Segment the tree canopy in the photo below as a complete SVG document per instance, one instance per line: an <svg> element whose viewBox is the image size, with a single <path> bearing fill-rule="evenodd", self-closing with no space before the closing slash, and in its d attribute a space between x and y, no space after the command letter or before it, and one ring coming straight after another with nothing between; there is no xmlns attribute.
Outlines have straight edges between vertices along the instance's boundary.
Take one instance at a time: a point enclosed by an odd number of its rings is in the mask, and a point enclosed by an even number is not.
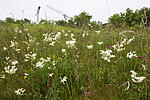
<svg viewBox="0 0 150 100"><path fill-rule="evenodd" d="M123 25L124 24L129 26L133 26L138 24L139 25L141 24L148 25L149 27L150 23L150 8L144 7L139 10L134 11L129 8L127 8L125 13L122 13L122 12L118 14L115 14L108 19L109 23L110 23L118 27Z"/></svg>

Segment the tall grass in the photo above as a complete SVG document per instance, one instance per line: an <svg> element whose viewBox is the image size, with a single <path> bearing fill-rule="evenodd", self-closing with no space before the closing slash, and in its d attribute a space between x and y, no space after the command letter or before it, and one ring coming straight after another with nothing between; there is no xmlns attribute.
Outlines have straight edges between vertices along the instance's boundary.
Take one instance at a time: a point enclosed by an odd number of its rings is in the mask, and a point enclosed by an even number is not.
<svg viewBox="0 0 150 100"><path fill-rule="evenodd" d="M149 42L150 44L149 26L145 29L141 28L137 30L135 27L124 29L112 29L108 27L104 29L100 29L100 34L95 30L84 30L76 29L65 27L58 26L51 24L27 25L22 26L15 24L11 24L9 25L1 25L0 40L1 41L0 48L0 76L1 74L0 83L0 98L8 100L11 99L17 100L36 99L59 100L81 100L85 99L92 100L111 100L120 99L126 100L131 99L135 100L140 99L146 99L150 98L149 83L149 78L150 72L149 68L150 64L150 51ZM135 39L122 47L126 48L121 51L115 50L112 46L117 44L119 45L125 39L129 40L134 37ZM112 50L112 55L115 55L115 57L110 59L110 62L102 58L101 50ZM145 78L142 82L136 83L133 81L131 75L132 75L131 70L137 71L137 76L144 76ZM5 71L5 67L10 66L12 67L12 63L14 60L19 62L15 66L17 69L16 73L11 74ZM127 55L131 51L135 51L137 57L128 58ZM70 48L66 43L66 41L70 41L72 40L76 41L74 45ZM25 89L22 95L18 95L15 91L21 88ZM15 41L18 42L17 48L11 47L11 41ZM86 48L89 45L94 45L91 49ZM68 78L62 82L61 81L64 77ZM99 45L98 42L103 42L103 44ZM65 52L62 52L62 48L66 50ZM53 40L55 44L50 44ZM19 52L14 48L20 49ZM5 58L9 56L9 59ZM60 35L56 37L59 33ZM53 73L50 77L49 75Z"/></svg>

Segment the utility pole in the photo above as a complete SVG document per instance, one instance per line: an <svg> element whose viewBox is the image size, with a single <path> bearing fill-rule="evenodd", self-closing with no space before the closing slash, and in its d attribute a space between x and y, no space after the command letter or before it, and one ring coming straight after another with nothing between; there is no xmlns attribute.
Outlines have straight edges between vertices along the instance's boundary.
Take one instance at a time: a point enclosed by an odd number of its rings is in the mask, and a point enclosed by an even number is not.
<svg viewBox="0 0 150 100"><path fill-rule="evenodd" d="M39 6L35 16L37 16L37 22L35 23L39 24L39 18L40 8L42 7Z"/></svg>

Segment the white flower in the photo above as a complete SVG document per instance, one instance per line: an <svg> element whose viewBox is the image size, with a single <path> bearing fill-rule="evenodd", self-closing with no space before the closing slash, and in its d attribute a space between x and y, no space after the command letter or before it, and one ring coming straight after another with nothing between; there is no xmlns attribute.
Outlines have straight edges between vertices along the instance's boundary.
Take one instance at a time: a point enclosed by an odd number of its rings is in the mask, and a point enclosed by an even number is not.
<svg viewBox="0 0 150 100"><path fill-rule="evenodd" d="M37 64L36 62L36 67L43 68L44 64L43 62L38 62Z"/></svg>
<svg viewBox="0 0 150 100"><path fill-rule="evenodd" d="M59 81L64 83L66 80L67 82L67 77L65 75L63 79L60 77L61 81Z"/></svg>
<svg viewBox="0 0 150 100"><path fill-rule="evenodd" d="M36 39L35 37L29 36L29 43L34 43Z"/></svg>
<svg viewBox="0 0 150 100"><path fill-rule="evenodd" d="M69 48L73 48L75 45L76 41L66 41L66 45L67 44Z"/></svg>
<svg viewBox="0 0 150 100"><path fill-rule="evenodd" d="M47 61L50 62L51 60L51 58L49 57L47 57Z"/></svg>
<svg viewBox="0 0 150 100"><path fill-rule="evenodd" d="M128 40L127 43L128 44L134 40L136 38L134 36Z"/></svg>
<svg viewBox="0 0 150 100"><path fill-rule="evenodd" d="M72 34L71 32L71 38L75 37L74 36L73 32Z"/></svg>
<svg viewBox="0 0 150 100"><path fill-rule="evenodd" d="M112 51L113 50L109 50L103 51L105 50L99 50L102 52L99 54L102 54L102 58L108 62L110 62L110 58L114 58L115 56L116 55L111 55Z"/></svg>
<svg viewBox="0 0 150 100"><path fill-rule="evenodd" d="M30 56L32 61L36 59L36 55L38 54L34 53L31 55Z"/></svg>
<svg viewBox="0 0 150 100"><path fill-rule="evenodd" d="M100 34L101 31L94 31L98 34L96 35Z"/></svg>
<svg viewBox="0 0 150 100"><path fill-rule="evenodd" d="M11 43L10 47L14 47L18 46L19 43L15 41L12 41L11 39Z"/></svg>
<svg viewBox="0 0 150 100"><path fill-rule="evenodd" d="M55 40L60 38L61 36L61 32L59 32L55 35L54 40Z"/></svg>
<svg viewBox="0 0 150 100"><path fill-rule="evenodd" d="M54 73L52 73L48 75L50 76L51 77L52 77Z"/></svg>
<svg viewBox="0 0 150 100"><path fill-rule="evenodd" d="M23 94L25 91L26 90L22 88L17 90L14 92L18 95L23 95Z"/></svg>
<svg viewBox="0 0 150 100"><path fill-rule="evenodd" d="M132 73L131 78L132 76L132 81L136 83L140 83L146 78L144 77L136 77L137 73L135 71L131 70L130 72Z"/></svg>
<svg viewBox="0 0 150 100"><path fill-rule="evenodd" d="M82 35L83 39L85 36L85 31Z"/></svg>
<svg viewBox="0 0 150 100"><path fill-rule="evenodd" d="M29 29L24 29L25 32L29 31L27 30Z"/></svg>
<svg viewBox="0 0 150 100"><path fill-rule="evenodd" d="M54 67L56 64L56 62L55 61L52 62L53 64Z"/></svg>
<svg viewBox="0 0 150 100"><path fill-rule="evenodd" d="M15 68L15 66L10 66L12 67L8 66L4 68L6 73L13 74L19 69Z"/></svg>
<svg viewBox="0 0 150 100"><path fill-rule="evenodd" d="M141 83L145 78L146 77L136 77L131 80L136 83Z"/></svg>
<svg viewBox="0 0 150 100"><path fill-rule="evenodd" d="M4 74L0 76L3 80L5 78L5 74Z"/></svg>
<svg viewBox="0 0 150 100"><path fill-rule="evenodd" d="M5 57L6 60L9 60L9 57Z"/></svg>
<svg viewBox="0 0 150 100"><path fill-rule="evenodd" d="M56 41L52 41L49 45L54 46L55 42Z"/></svg>
<svg viewBox="0 0 150 100"><path fill-rule="evenodd" d="M26 73L23 74L26 76L28 76L28 74Z"/></svg>
<svg viewBox="0 0 150 100"><path fill-rule="evenodd" d="M93 45L87 45L88 50L89 49L92 49L93 47Z"/></svg>
<svg viewBox="0 0 150 100"><path fill-rule="evenodd" d="M6 51L8 49L5 47L3 47L3 50Z"/></svg>
<svg viewBox="0 0 150 100"><path fill-rule="evenodd" d="M18 62L19 61L12 61L11 64L15 66Z"/></svg>
<svg viewBox="0 0 150 100"><path fill-rule="evenodd" d="M66 36L68 36L67 32L65 35Z"/></svg>
<svg viewBox="0 0 150 100"><path fill-rule="evenodd" d="M98 42L99 45L103 44L103 42Z"/></svg>
<svg viewBox="0 0 150 100"><path fill-rule="evenodd" d="M134 57L137 57L135 53L135 51L131 51L127 53L127 57L131 58L130 59Z"/></svg>
<svg viewBox="0 0 150 100"><path fill-rule="evenodd" d="M67 49L62 49L63 54L66 50Z"/></svg>
<svg viewBox="0 0 150 100"><path fill-rule="evenodd" d="M135 71L131 70L130 72L132 73L131 77L133 78L136 77L137 73Z"/></svg>

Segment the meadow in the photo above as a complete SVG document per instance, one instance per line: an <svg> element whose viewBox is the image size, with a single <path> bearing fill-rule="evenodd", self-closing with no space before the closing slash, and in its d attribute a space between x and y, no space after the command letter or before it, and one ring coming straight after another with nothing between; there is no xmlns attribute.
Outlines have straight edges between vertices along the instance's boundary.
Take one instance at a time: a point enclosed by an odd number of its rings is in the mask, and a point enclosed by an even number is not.
<svg viewBox="0 0 150 100"><path fill-rule="evenodd" d="M146 100L150 99L150 28L142 26L135 27L117 28L110 27L109 25L104 28L100 27L99 30L92 29L84 29L72 28L60 26L50 23L41 23L37 25L29 24L14 24L0 25L0 94L0 99L3 100Z"/></svg>

